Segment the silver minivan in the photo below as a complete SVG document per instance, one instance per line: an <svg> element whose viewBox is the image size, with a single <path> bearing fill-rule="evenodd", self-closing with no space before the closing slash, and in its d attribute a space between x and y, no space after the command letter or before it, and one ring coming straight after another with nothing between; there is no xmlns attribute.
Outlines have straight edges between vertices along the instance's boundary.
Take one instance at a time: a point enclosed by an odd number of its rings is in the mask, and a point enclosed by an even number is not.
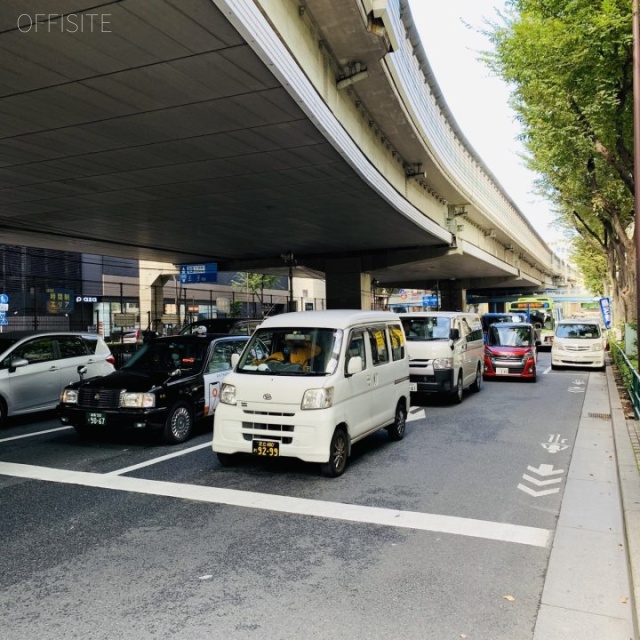
<svg viewBox="0 0 640 640"><path fill-rule="evenodd" d="M79 379L78 367L86 367L85 377L103 376L115 370L114 359L104 340L95 334L79 332L16 331L0 333L0 427L9 416L54 409L58 403L61 391L69 384Z"/></svg>

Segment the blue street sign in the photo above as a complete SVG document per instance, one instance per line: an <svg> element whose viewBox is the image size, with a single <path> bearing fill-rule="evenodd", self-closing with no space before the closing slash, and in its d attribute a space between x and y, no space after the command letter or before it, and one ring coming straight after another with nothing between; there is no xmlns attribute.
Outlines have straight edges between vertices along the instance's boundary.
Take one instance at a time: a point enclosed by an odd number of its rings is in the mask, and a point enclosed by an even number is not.
<svg viewBox="0 0 640 640"><path fill-rule="evenodd" d="M437 307L438 305L438 296L434 294L430 295L423 295L422 298L422 306L425 307Z"/></svg>
<svg viewBox="0 0 640 640"><path fill-rule="evenodd" d="M9 298L7 294L2 293L1 295L0 293L0 304L8 304L9 300Z"/></svg>
<svg viewBox="0 0 640 640"><path fill-rule="evenodd" d="M179 265L179 279L182 284L191 283L217 282L217 263L207 263L203 264L189 264Z"/></svg>
<svg viewBox="0 0 640 640"><path fill-rule="evenodd" d="M0 326L5 326L9 324L6 316L6 312L4 311L0 311Z"/></svg>

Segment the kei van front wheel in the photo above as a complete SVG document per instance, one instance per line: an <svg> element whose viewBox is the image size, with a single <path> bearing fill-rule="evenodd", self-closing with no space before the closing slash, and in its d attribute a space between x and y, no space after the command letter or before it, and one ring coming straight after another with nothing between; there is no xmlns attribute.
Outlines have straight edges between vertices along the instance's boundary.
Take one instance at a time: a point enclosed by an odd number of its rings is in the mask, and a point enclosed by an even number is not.
<svg viewBox="0 0 640 640"><path fill-rule="evenodd" d="M329 448L329 460L321 465L321 470L323 475L334 478L343 474L346 468L348 451L348 437L345 431L341 426L334 431Z"/></svg>

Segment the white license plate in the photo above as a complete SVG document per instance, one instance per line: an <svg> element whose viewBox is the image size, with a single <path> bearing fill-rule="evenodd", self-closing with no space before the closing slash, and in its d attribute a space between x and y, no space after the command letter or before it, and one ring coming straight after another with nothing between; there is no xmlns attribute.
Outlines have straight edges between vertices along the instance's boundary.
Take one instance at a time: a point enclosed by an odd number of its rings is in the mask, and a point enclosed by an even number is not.
<svg viewBox="0 0 640 640"><path fill-rule="evenodd" d="M417 383L411 383L409 384L410 392L416 392L417 390Z"/></svg>
<svg viewBox="0 0 640 640"><path fill-rule="evenodd" d="M92 412L86 413L86 423L89 425L94 425L101 426L106 425L106 414L102 413Z"/></svg>
<svg viewBox="0 0 640 640"><path fill-rule="evenodd" d="M509 373L509 369L505 367L497 367L496 370L496 374L499 375L508 375Z"/></svg>

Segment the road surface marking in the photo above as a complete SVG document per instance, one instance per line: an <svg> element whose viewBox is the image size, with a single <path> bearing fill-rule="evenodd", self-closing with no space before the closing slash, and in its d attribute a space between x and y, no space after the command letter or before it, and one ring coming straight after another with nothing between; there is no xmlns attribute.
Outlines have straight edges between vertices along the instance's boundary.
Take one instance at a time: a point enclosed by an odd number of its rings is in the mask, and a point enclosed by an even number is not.
<svg viewBox="0 0 640 640"><path fill-rule="evenodd" d="M59 431L64 430L72 429L74 427L66 426L45 430L34 432L27 434L0 439L0 443L6 442L14 440L26 438L33 437L45 434Z"/></svg>
<svg viewBox="0 0 640 640"><path fill-rule="evenodd" d="M105 475L120 475L143 468L149 466L199 450L207 447L211 448L211 442L210 440L204 443L182 450L156 458L134 465L106 473Z"/></svg>
<svg viewBox="0 0 640 640"><path fill-rule="evenodd" d="M110 474L99 474L12 463L0 462L0 475L121 491L257 509L363 523L453 534L546 548L551 540L551 531L539 528L465 518L308 499L212 487L142 479Z"/></svg>

